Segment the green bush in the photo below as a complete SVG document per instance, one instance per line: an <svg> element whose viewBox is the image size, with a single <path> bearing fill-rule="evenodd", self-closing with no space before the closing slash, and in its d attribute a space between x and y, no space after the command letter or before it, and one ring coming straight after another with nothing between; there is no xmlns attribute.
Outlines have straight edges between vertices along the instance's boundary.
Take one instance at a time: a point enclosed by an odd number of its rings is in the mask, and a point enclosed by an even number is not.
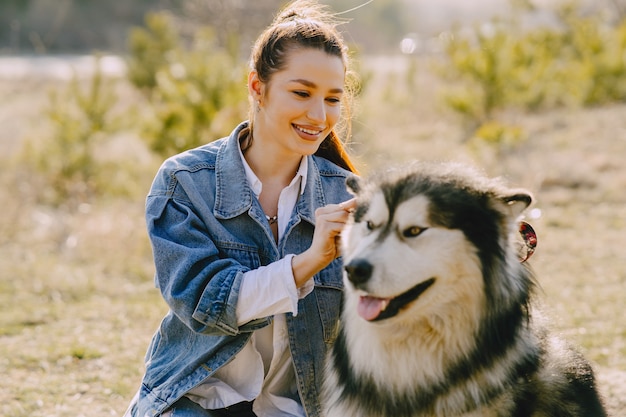
<svg viewBox="0 0 626 417"><path fill-rule="evenodd" d="M470 118L480 121L491 119L494 111L509 108L519 108L531 111L562 106L582 106L597 105L626 100L626 20L611 26L598 16L579 17L572 8L565 8L559 12L562 28L543 27L528 31L523 31L514 19L507 21L493 20L486 31L484 26L475 28L471 36L463 36L457 30L445 47L447 62L441 72L448 80L455 81L456 91L449 92L445 98L446 104L454 110Z"/></svg>
<svg viewBox="0 0 626 417"><path fill-rule="evenodd" d="M146 90L150 91L156 87L156 74L159 69L167 67L168 63L167 59L167 55L170 51L175 50L180 40L171 22L172 17L164 12L156 13L147 14L145 18L146 28L135 28L130 31L129 36L129 51L130 55L127 60L127 76L133 85L142 90Z"/></svg>
<svg viewBox="0 0 626 417"><path fill-rule="evenodd" d="M246 67L236 54L235 42L231 42L229 48L218 45L212 29L207 27L197 29L188 43L175 31L173 17L162 13L148 16L146 20L147 28L134 29L130 37L129 80L144 92L150 105L143 114L142 133L151 149L163 157L209 142L229 133L235 125L246 117L247 106Z"/></svg>
<svg viewBox="0 0 626 417"><path fill-rule="evenodd" d="M98 58L96 65L96 70L86 86L82 86L79 77L75 76L64 91L54 90L49 93L49 101L45 114L50 124L51 136L27 140L23 152L23 158L41 174L45 184L43 188L44 192L40 197L47 202L58 204L67 200L81 201L89 198L106 179L102 179L96 156L98 146L102 144L106 137L121 129L121 118L112 111L117 99L111 81L103 78Z"/></svg>
<svg viewBox="0 0 626 417"><path fill-rule="evenodd" d="M100 151L113 144L117 134L121 132L138 132L151 151L157 153L160 159L218 138L229 133L235 125L246 117L247 107L246 68L233 51L239 47L233 37L226 48L219 46L210 27L196 29L189 39L183 39L175 28L173 17L164 13L147 15L145 28L136 28L130 35L130 55L127 60L127 76L130 86L142 93L144 99L140 105L123 103L114 91L118 80L106 78L102 73L98 59L95 73L86 82L76 75L64 91L57 89L51 91L45 115L50 124L50 135L27 141L23 150L24 160L41 174L38 178L42 189L41 198L44 203L63 204L88 200L96 194L105 195L132 194L141 169L137 164L129 165L128 158L112 158Z"/></svg>
<svg viewBox="0 0 626 417"><path fill-rule="evenodd" d="M457 35L452 37L446 48L450 63L446 68L446 75L452 79L458 79L462 82L457 88L457 92L448 94L445 101L451 108L466 116L477 119L489 117L493 109L500 107L507 101L507 74L510 74L513 61L510 55L513 40L508 32L504 30L497 30L492 34L486 35L479 29L475 29L475 40Z"/></svg>
<svg viewBox="0 0 626 417"><path fill-rule="evenodd" d="M470 136L495 146L510 146L512 141L524 139L524 134L500 134L492 126L505 126L495 121L499 112L512 109L535 111L566 106L571 107L602 105L626 100L626 22L624 18L612 25L596 15L581 17L572 6L568 5L557 12L560 22L559 27L542 27L524 31L515 17L505 20L493 19L489 24L474 28L469 36L456 29L445 45L445 62L438 71L449 81L450 88L444 93L444 104L462 116L473 131ZM516 131L517 127L505 130Z"/></svg>
<svg viewBox="0 0 626 417"><path fill-rule="evenodd" d="M595 105L626 100L626 20L622 20L617 26L611 26L604 24L598 17L592 17L581 19L569 15L565 16L567 23L566 41L572 46L572 64L576 65L575 69L580 75L578 79L587 81L580 98L583 105Z"/></svg>

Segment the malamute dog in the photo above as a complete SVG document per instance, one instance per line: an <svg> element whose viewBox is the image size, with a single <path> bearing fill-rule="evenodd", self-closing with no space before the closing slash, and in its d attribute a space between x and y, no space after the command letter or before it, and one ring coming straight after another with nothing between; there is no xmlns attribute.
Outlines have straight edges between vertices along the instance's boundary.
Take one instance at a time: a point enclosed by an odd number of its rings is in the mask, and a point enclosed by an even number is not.
<svg viewBox="0 0 626 417"><path fill-rule="evenodd" d="M427 165L415 164L369 180L352 178L347 181L357 198L357 207L341 235L345 270L345 299L338 337L328 359L324 395L324 416L329 417L415 417L420 416L509 417L606 416L589 363L565 343L547 333L531 306L534 283L531 273L519 257L519 217L532 201L531 195L525 190L507 188L499 182L455 164Z"/></svg>

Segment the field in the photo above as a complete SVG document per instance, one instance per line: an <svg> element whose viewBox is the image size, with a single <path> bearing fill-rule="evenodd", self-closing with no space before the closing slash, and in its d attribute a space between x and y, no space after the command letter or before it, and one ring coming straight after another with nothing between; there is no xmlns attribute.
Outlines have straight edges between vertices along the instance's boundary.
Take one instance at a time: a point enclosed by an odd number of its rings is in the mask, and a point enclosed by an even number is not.
<svg viewBox="0 0 626 417"><path fill-rule="evenodd" d="M0 202L4 213L0 218L0 375L0 415L9 417L78 416L120 416L140 383L144 350L166 309L152 283L152 261L143 218L143 200L159 162L147 154L140 141L131 134L119 135L106 150L114 158L137 160L141 170L130 179L141 193L129 198L96 197L77 206L52 207L40 203L41 184L17 157L26 139L35 140L50 131L42 111L47 102L47 90L63 85L63 80L44 78L26 79L0 79L0 163ZM558 109L530 115L512 111L497 115L501 122L522 128L526 140L496 147L470 138L469 131L457 117L443 108L439 96L445 86L434 76L427 62L417 61L411 83L407 82L408 57L369 57L363 60L363 72L372 76L356 107L353 151L364 173L389 164L410 160L459 160L479 165L491 175L504 175L512 185L529 188L537 197L532 218L527 219L539 234L538 250L531 261L541 285L541 299L551 317L555 330L577 344L598 370L600 386L615 415L626 408L626 330L622 308L626 295L626 186L626 104L590 109Z"/></svg>

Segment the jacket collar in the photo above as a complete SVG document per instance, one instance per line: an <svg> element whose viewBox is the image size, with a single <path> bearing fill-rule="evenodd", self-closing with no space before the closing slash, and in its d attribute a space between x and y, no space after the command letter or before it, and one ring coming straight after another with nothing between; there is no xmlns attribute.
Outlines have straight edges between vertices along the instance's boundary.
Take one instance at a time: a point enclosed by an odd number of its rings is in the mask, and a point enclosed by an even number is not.
<svg viewBox="0 0 626 417"><path fill-rule="evenodd" d="M225 219L235 217L250 210L251 216L263 219L264 215L258 204L253 204L255 199L254 194L246 179L246 173L239 152L239 138L243 131L248 129L248 122L242 122L221 145L217 152L215 169L216 173L216 189L214 215L218 218ZM297 202L295 207L300 216L314 225L314 213L317 208L325 205L320 173L313 156L307 156L307 162L308 168L304 190Z"/></svg>

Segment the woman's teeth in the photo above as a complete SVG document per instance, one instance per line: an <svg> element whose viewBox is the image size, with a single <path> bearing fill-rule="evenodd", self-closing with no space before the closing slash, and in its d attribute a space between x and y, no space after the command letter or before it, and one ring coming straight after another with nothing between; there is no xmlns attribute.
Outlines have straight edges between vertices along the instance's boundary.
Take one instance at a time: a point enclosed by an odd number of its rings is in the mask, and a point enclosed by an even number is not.
<svg viewBox="0 0 626 417"><path fill-rule="evenodd" d="M322 132L319 130L312 130L308 129L295 125L293 126L297 127L295 128L302 132L311 135L317 135Z"/></svg>

